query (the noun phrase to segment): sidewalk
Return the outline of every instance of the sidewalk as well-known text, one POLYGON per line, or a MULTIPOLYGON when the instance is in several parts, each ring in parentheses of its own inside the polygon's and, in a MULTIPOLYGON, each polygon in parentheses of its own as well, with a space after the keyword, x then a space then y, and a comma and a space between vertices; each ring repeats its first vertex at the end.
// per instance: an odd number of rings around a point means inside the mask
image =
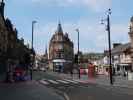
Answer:
MULTIPOLYGON (((92 82, 96 84, 105 85, 110 86, 110 77, 108 76, 103 75, 99 75, 95 78, 91 79, 89 79, 87 75, 82 75, 80 80, 89 80, 87 81, 92 82)), ((133 88, 133 80, 131 81, 130 82, 127 78, 119 76, 114 76, 113 80, 114 78, 113 86, 121 87, 128 88, 133 88)))
MULTIPOLYGON (((78 75, 79 74, 73 75, 73 78, 70 74, 58 73, 54 72, 50 72, 50 73, 59 77, 63 79, 66 78, 76 80, 78 80, 82 82, 87 83, 87 82, 90 83, 102 85, 110 86, 110 80, 109 76, 101 75, 97 75, 97 77, 89 79, 87 75, 81 75, 81 77, 79 80, 78 75)), ((114 76, 114 82, 113 86, 121 87, 126 88, 133 88, 133 79, 132 81, 130 80, 131 81, 127 80, 128 79, 120 76, 114 76)))
POLYGON ((47 88, 44 86, 35 81, 25 81, 27 82, 14 83, 10 84, 12 83, 0 83, 0 100, 45 100, 43 99, 50 100, 64 100, 64 98, 56 94, 55 91, 54 91, 51 89, 47 88))

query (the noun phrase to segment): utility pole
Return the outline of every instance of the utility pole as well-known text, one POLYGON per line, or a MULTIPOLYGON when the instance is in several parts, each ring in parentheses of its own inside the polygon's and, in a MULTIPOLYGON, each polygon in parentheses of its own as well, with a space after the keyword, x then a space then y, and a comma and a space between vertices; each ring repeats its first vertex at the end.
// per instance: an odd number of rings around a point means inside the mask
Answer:
POLYGON ((78 66, 79 76, 79 80, 80 78, 80 71, 79 58, 79 29, 76 29, 76 30, 78 34, 78 49, 77 53, 78 57, 78 66))
POLYGON ((38 22, 34 21, 32 21, 32 39, 31 43, 32 53, 32 60, 33 60, 30 72, 31 79, 32 81, 33 74, 33 70, 34 60, 35 56, 34 58, 35 55, 33 54, 34 48, 33 44, 34 42, 34 24, 38 22))
POLYGON ((107 19, 101 21, 103 22, 100 24, 104 24, 104 21, 107 21, 107 29, 106 29, 108 33, 108 38, 109 52, 109 67, 110 71, 109 69, 110 73, 110 84, 113 85, 113 80, 112 67, 112 60, 111 47, 111 42, 110 29, 110 21, 111 9, 108 9, 107 14, 107 19))

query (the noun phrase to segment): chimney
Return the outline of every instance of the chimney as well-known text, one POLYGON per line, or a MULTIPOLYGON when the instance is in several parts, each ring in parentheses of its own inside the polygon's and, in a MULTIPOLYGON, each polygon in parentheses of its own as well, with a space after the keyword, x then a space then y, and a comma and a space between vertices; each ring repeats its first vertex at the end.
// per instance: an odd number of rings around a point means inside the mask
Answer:
POLYGON ((2 0, 0 3, 0 12, 3 17, 4 17, 4 9, 5 5, 4 0, 2 0))

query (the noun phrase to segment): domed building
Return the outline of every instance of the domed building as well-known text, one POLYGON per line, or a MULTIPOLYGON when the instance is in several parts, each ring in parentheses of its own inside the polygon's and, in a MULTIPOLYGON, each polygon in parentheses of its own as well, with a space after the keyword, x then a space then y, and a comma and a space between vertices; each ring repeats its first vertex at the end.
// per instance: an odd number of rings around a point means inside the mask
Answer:
POLYGON ((64 35, 63 30, 61 24, 62 23, 59 23, 57 29, 57 30, 53 36, 52 37, 49 44, 49 61, 50 69, 52 69, 54 71, 67 72, 73 65, 74 49, 73 50, 74 46, 73 43, 70 39, 68 35, 68 33, 65 33, 64 35))

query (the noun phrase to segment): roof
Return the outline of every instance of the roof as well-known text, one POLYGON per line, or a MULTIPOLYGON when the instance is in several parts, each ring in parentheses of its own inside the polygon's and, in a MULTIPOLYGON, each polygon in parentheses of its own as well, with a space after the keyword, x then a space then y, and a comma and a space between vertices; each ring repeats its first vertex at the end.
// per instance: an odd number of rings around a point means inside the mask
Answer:
POLYGON ((130 47, 131 43, 125 43, 127 44, 123 44, 118 46, 114 48, 113 48, 111 52, 113 53, 111 54, 116 54, 117 53, 118 54, 123 52, 128 49, 130 49, 131 45, 130 47))
POLYGON ((54 34, 53 35, 50 41, 50 43, 56 42, 61 43, 66 42, 64 43, 69 43, 72 47, 73 45, 73 43, 70 39, 68 33, 65 33, 64 35, 62 27, 60 22, 59 22, 56 33, 54 34), (61 38, 58 38, 59 37, 61 38))
POLYGON ((57 28, 57 32, 55 33, 63 33, 63 31, 60 21, 57 28))

